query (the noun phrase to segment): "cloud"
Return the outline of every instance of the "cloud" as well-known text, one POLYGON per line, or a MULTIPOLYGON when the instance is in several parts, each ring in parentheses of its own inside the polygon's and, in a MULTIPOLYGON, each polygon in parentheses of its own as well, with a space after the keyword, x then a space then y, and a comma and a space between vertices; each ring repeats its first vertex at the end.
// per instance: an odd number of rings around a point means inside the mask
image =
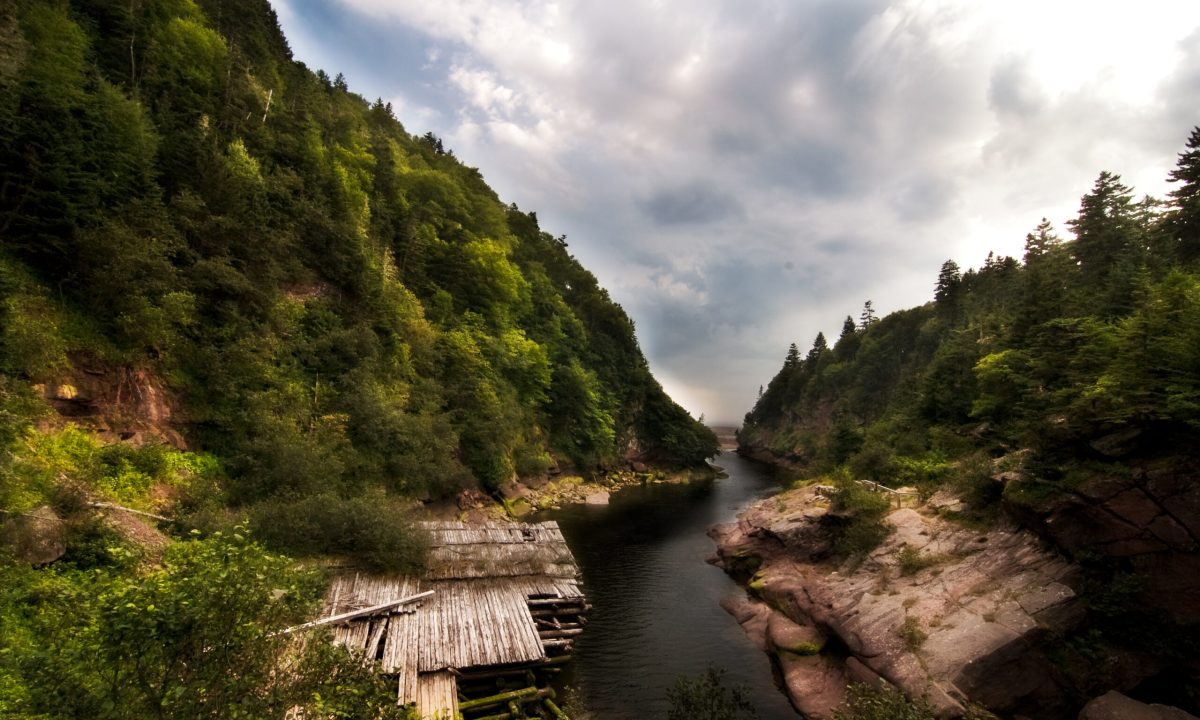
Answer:
POLYGON ((571 250, 631 313, 653 370, 692 412, 722 419, 740 418, 779 364, 789 342, 807 347, 819 329, 830 336, 871 297, 881 313, 928 301, 942 260, 977 266, 990 250, 1019 255, 1023 236, 1045 215, 1062 228, 1101 169, 1117 171, 1140 192, 1164 193, 1164 179, 1193 124, 1200 83, 1200 5, 1172 0, 1092 4, 1084 14, 1069 0, 1010 0, 1004 3, 963 3, 958 0, 810 0, 753 4, 702 0, 613 0, 603 4, 574 0, 287 0, 279 15, 298 58, 333 73, 344 71, 356 92, 393 99, 410 132, 435 131, 467 163, 478 167, 504 200, 536 212, 548 232, 568 234, 571 250))
POLYGON ((638 202, 639 207, 658 225, 672 225, 709 223, 742 217, 743 213, 741 205, 734 197, 710 183, 697 181, 669 189, 654 192, 651 196, 638 202))

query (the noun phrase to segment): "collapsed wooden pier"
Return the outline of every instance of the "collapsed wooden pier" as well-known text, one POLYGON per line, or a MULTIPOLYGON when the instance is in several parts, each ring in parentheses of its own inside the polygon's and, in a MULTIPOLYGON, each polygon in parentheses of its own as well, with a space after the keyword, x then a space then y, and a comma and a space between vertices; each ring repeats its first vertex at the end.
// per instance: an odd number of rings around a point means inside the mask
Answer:
POLYGON ((423 523, 432 540, 428 571, 421 578, 351 573, 334 579, 321 616, 326 622, 338 616, 387 603, 382 611, 342 620, 334 629, 334 640, 369 660, 379 661, 383 672, 397 676, 399 704, 415 704, 422 717, 526 715, 525 705, 536 703, 548 717, 566 718, 554 703, 552 690, 537 687, 538 679, 569 659, 575 638, 582 632, 588 606, 579 585, 579 570, 556 522, 531 524, 490 524, 476 527, 454 522, 423 523), (527 687, 510 690, 509 679, 527 687))

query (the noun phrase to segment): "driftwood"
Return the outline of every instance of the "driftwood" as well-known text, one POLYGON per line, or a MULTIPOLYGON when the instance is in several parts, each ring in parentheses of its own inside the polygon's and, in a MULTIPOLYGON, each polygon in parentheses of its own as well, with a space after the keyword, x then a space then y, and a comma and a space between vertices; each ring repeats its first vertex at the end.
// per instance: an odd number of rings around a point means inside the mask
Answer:
POLYGON ((395 608, 424 598, 434 594, 433 589, 408 597, 391 601, 370 607, 325 618, 282 630, 278 634, 287 634, 301 630, 324 625, 348 621, 357 618, 382 614, 395 608))

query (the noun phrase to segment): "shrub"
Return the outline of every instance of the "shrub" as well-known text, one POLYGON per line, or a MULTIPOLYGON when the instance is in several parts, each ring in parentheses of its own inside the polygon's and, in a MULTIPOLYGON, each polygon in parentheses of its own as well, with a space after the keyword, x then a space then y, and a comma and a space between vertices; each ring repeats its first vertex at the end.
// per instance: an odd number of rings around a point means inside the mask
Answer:
POLYGON ((897 690, 890 687, 878 690, 861 684, 852 684, 847 689, 846 709, 835 712, 834 716, 835 720, 935 720, 936 716, 934 710, 925 699, 910 700, 897 690))
POLYGON ((914 616, 906 616, 904 622, 897 630, 897 634, 904 642, 909 651, 914 653, 922 647, 928 636, 921 627, 918 619, 914 616))
POLYGON ((424 566, 429 543, 421 531, 407 519, 409 507, 399 498, 374 493, 351 498, 342 498, 328 493, 294 500, 266 500, 250 507, 249 514, 254 534, 270 547, 301 556, 328 554, 349 556, 374 569, 414 571, 424 566))
POLYGON ((724 671, 710 665, 701 676, 694 678, 680 677, 668 692, 669 703, 668 720, 736 720, 757 718, 757 714, 749 698, 748 690, 742 686, 727 687, 723 681, 724 671))

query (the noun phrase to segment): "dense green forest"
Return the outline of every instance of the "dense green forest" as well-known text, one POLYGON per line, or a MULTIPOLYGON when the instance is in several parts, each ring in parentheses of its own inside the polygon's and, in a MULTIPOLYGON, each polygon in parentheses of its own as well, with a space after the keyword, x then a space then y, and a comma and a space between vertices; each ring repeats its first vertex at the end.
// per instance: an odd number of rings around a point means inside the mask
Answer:
POLYGON ((570 254, 565 239, 542 231, 535 214, 505 203, 433 134, 410 135, 386 104, 353 94, 345 81, 295 62, 267 0, 19 0, 0 4, 0 525, 5 553, 21 550, 30 525, 65 543, 65 556, 44 568, 0 557, 0 715, 7 717, 267 717, 303 705, 306 717, 385 717, 400 713, 372 677, 319 643, 308 643, 287 668, 274 667, 284 642, 270 633, 310 613, 321 583, 261 545, 295 554, 337 553, 380 567, 420 563, 422 539, 405 523, 415 503, 557 471, 602 474, 635 460, 665 468, 698 465, 717 451, 716 437, 667 397, 646 366, 629 317, 570 254), (174 519, 149 533, 96 516, 95 503, 114 503, 174 519), (150 417, 130 417, 130 394, 155 399, 150 417), (109 442, 157 422, 162 426, 130 443, 109 442))
POLYGON ((474 484, 494 488, 515 474, 538 474, 561 462, 590 473, 631 455, 680 465, 700 462, 715 451, 715 439, 663 393, 646 366, 627 315, 568 253, 565 241, 541 230, 535 215, 501 203, 476 170, 461 163, 433 135, 410 136, 383 102, 369 103, 335 79, 293 61, 267 2, 140 0, 125 4, 84 1, 16 4, 1 19, 0 294, 4 315, 0 357, 8 394, 19 395, 27 383, 51 382, 74 365, 150 367, 181 396, 188 443, 219 458, 230 500, 240 504, 325 493, 348 498, 376 488, 417 497, 440 497, 474 484))
POLYGON ((978 452, 994 457, 1025 448, 1045 478, 1055 478, 1084 459, 1170 455, 1196 443, 1200 425, 1200 127, 1192 133, 1170 179, 1175 185, 1167 202, 1148 197, 1138 200, 1118 176, 1104 171, 1081 201, 1078 216, 1067 223, 1075 238, 1063 240, 1045 219, 1026 237, 1024 258, 989 256, 981 268, 962 272, 953 260, 942 264, 931 303, 878 318, 868 300, 858 321, 847 316, 832 348, 821 332, 805 357, 793 343, 779 372, 767 385, 739 431, 742 445, 789 459, 818 474, 844 467, 857 476, 895 484, 936 484, 951 471, 951 461, 978 452), (1103 439, 1126 446, 1106 454, 1103 439))

